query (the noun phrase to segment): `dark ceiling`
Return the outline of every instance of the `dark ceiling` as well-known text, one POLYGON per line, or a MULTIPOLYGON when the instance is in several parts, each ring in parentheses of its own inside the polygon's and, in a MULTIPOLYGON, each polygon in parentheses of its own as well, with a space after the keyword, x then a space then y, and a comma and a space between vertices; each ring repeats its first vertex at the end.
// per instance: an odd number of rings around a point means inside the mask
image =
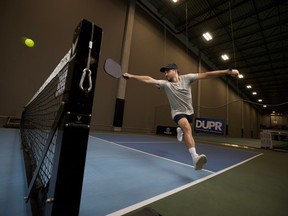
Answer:
POLYGON ((154 18, 176 37, 192 52, 197 55, 201 52, 202 61, 211 69, 236 68, 244 75, 244 79, 229 78, 229 82, 243 99, 251 103, 264 114, 269 114, 273 112, 288 115, 288 39, 288 1, 280 0, 181 0, 174 4, 171 0, 137 0, 137 4, 154 18), (202 34, 208 31, 213 36, 213 40, 209 41, 205 41, 202 34), (231 58, 227 61, 223 61, 220 56, 225 53, 231 58), (257 92, 257 95, 252 95, 253 90, 257 92), (249 83, 253 88, 247 89, 249 83), (262 102, 257 101, 262 98, 262 102), (267 105, 266 109, 262 106, 267 105))

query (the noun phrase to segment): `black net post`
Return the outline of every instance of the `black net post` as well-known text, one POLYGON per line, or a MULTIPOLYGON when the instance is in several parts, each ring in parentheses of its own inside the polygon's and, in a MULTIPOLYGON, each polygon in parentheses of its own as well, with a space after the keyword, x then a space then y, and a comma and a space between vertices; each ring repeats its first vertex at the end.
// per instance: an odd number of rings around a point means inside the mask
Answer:
POLYGON ((84 172, 91 116, 97 72, 98 62, 102 37, 102 29, 83 19, 76 29, 74 34, 73 45, 71 49, 71 59, 69 65, 63 97, 63 102, 65 105, 63 117, 59 123, 53 163, 53 167, 47 195, 45 210, 45 215, 67 215, 71 216, 79 214, 82 187, 84 172))

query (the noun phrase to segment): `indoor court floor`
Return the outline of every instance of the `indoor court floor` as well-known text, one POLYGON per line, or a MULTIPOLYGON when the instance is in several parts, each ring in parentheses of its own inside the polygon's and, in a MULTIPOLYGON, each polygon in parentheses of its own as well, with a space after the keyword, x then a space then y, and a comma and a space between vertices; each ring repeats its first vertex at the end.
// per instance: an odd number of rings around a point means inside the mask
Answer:
MULTIPOLYGON (((91 132, 89 140, 79 216, 123 215, 143 207, 151 205, 164 215, 174 215, 173 208, 185 203, 183 194, 200 185, 224 173, 228 174, 230 170, 236 170, 240 165, 251 164, 252 161, 263 160, 264 155, 281 154, 281 162, 286 158, 286 153, 257 149, 235 148, 214 144, 197 143, 197 153, 205 153, 208 158, 208 162, 202 171, 195 171, 190 156, 183 143, 180 143, 174 138, 164 136, 121 133, 107 133, 91 132), (174 199, 174 206, 166 204, 163 208, 162 203, 174 199), (165 213, 165 209, 169 209, 170 214, 165 213)), ((23 199, 25 195, 25 181, 24 166, 20 143, 20 134, 18 129, 0 129, 0 160, 1 166, 0 173, 1 177, 0 184, 0 206, 7 206, 13 204, 13 208, 0 208, 0 215, 27 215, 25 203, 23 199)), ((287 194, 275 194, 275 198, 279 199, 275 205, 284 207, 278 212, 287 211, 287 205, 282 205, 283 199, 288 198, 287 194)), ((286 186, 279 184, 279 190, 285 192, 286 186)), ((287 168, 280 175, 287 179, 287 168)), ((202 215, 221 215, 214 214, 212 206, 210 214, 202 215)), ((178 213, 178 215, 193 215, 189 213, 178 213)), ((202 189, 201 196, 205 196, 205 189, 202 189)), ((242 215, 234 211, 233 215, 242 215)), ((219 185, 214 185, 215 192, 219 185)))
POLYGON ((224 170, 253 158, 260 154, 252 152, 202 144, 198 144, 198 152, 205 152, 208 158, 207 166, 202 171, 195 171, 192 165, 191 157, 183 144, 174 139, 158 136, 131 134, 96 133, 90 136, 82 196, 80 215, 86 216, 91 215, 121 215, 147 204, 175 193, 207 179, 224 170))

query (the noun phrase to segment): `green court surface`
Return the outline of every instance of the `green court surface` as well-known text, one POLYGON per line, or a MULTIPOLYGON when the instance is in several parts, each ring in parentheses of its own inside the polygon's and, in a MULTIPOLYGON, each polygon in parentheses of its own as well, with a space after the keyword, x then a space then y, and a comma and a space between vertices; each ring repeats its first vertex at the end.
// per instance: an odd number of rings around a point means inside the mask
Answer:
MULTIPOLYGON (((254 216, 281 216, 287 215, 288 209, 287 203, 288 197, 288 157, 288 153, 261 149, 253 150, 264 154, 256 158, 216 176, 178 193, 148 205, 142 208, 151 208, 163 216, 172 216, 176 215, 187 216, 200 215, 209 216, 213 216, 217 215, 222 216, 241 216, 245 215, 254 216)), ((137 215, 144 209, 139 209, 126 215, 137 215)))
MULTIPOLYGON (((216 136, 198 135, 194 135, 195 140, 199 142, 214 143, 225 145, 232 145, 235 147, 240 147, 257 148, 261 148, 261 141, 260 139, 244 138, 234 138, 222 136, 216 136)), ((279 150, 288 150, 288 140, 278 140, 272 139, 273 148, 279 150)))
MULTIPOLYGON (((143 215, 149 216, 151 212, 146 214, 141 214, 141 210, 149 208, 163 216, 191 216, 195 215, 212 216, 216 215, 223 216, 244 216, 282 216, 287 215, 288 209, 287 203, 288 197, 288 153, 283 151, 279 151, 257 148, 249 148, 248 151, 260 155, 250 160, 213 175, 209 178, 178 191, 148 204, 142 205, 126 215, 136 216, 143 215)), ((14 129, 4 129, 0 131, 1 162, 0 201, 3 207, 11 205, 11 207, 1 208, 0 215, 27 215, 27 207, 24 200, 26 184, 24 172, 23 159, 21 152, 19 131, 14 129)), ((113 140, 106 143, 102 141, 103 147, 108 148, 116 147, 122 150, 122 156, 114 151, 99 151, 99 141, 95 148, 96 152, 89 150, 87 159, 92 163, 96 163, 91 167, 99 166, 101 161, 104 163, 104 159, 110 163, 113 159, 118 164, 120 163, 119 159, 125 162, 128 158, 136 160, 136 162, 141 164, 140 167, 145 168, 150 171, 153 169, 146 165, 151 163, 152 158, 148 158, 149 154, 144 155, 138 151, 125 151, 126 147, 122 147, 118 144, 112 144, 113 140), (95 157, 98 153, 100 161, 91 160, 89 155, 95 157), (116 155, 112 159, 108 157, 108 153, 116 155)), ((140 175, 133 175, 128 178, 124 172, 129 172, 128 165, 123 166, 124 170, 114 169, 112 173, 110 167, 116 167, 106 165, 100 169, 116 175, 113 182, 118 184, 120 179, 119 173, 124 173, 124 180, 128 182, 129 178, 131 178, 125 193, 121 194, 121 200, 125 200, 125 196, 134 179, 140 175)), ((83 210, 80 215, 99 215, 97 214, 84 214, 91 203, 91 208, 103 201, 103 196, 98 200, 89 199, 89 194, 95 186, 95 179, 90 178, 93 186, 84 183, 84 193, 86 186, 88 192, 83 197, 83 210)), ((235 148, 239 143, 234 142, 230 145, 221 146, 215 141, 207 144, 219 147, 225 151, 224 159, 231 157, 229 149, 242 151, 244 149, 235 148)), ((158 160, 162 163, 153 163, 156 168, 158 164, 161 169, 157 171, 156 176, 166 179, 167 178, 162 172, 167 170, 163 168, 164 161, 158 160)), ((110 198, 105 200, 105 205, 110 208, 113 203, 112 199, 118 193, 114 189, 110 198)), ((121 142, 128 144, 134 143, 133 136, 128 137, 126 134, 121 142)), ((153 184, 149 184, 141 193, 148 192, 153 192, 153 184)), ((142 145, 150 140, 142 139, 136 145, 142 145)), ((210 157, 210 166, 216 166, 215 161, 210 157)), ((107 195, 110 187, 105 189, 103 194, 107 195)), ((177 170, 180 172, 179 168, 175 169, 170 166, 170 170, 177 170)), ((197 136, 195 141, 201 146, 197 136)), ((172 176, 177 177, 178 175, 168 172, 172 176)), ((164 181, 161 181, 160 187, 164 186, 164 181)), ((158 139, 157 145, 162 145, 158 139)), ((183 170, 190 169, 185 166, 183 170)), ((141 174, 148 175, 146 171, 141 174)), ((191 175, 196 171, 191 170, 191 175)), ((159 159, 153 157, 155 161, 159 159)), ((129 197, 135 201, 134 197, 129 197)), ((223 145, 223 141, 219 143, 223 145)))

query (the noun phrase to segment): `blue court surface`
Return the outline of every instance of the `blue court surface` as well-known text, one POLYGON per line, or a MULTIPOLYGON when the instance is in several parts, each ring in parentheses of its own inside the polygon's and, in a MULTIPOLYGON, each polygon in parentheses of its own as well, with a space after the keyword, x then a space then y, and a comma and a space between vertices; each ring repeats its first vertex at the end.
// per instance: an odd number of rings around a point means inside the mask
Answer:
MULTIPOLYGON (((195 171, 192 165, 191 157, 183 144, 174 139, 161 136, 129 134, 103 133, 92 133, 89 139, 80 210, 79 216, 122 215, 136 209, 185 189, 223 172, 260 155, 247 149, 241 149, 222 147, 218 145, 208 145, 197 143, 197 149, 198 153, 205 153, 208 158, 208 162, 204 169, 200 171, 195 171)), ((26 216, 28 207, 23 198, 26 194, 27 184, 25 180, 24 161, 20 141, 20 135, 19 130, 11 129, 0 129, 0 205, 0 215, 11 215, 26 216), (10 205, 11 207, 3 208, 10 205)))
POLYGON ((20 134, 19 130, 11 129, 0 129, 0 186, 0 215, 3 216, 13 215, 22 216, 26 216, 27 214, 26 204, 24 200, 26 184, 25 178, 25 174, 24 161, 21 147, 20 146, 20 134))
POLYGON ((197 149, 198 153, 205 153, 208 158, 208 162, 204 169, 200 171, 195 171, 193 166, 191 157, 184 145, 175 139, 159 136, 128 134, 100 133, 94 133, 89 140, 80 212, 80 216, 105 215, 120 215, 124 214, 155 201, 192 186, 253 158, 260 154, 247 150, 230 148, 197 143, 197 149))

